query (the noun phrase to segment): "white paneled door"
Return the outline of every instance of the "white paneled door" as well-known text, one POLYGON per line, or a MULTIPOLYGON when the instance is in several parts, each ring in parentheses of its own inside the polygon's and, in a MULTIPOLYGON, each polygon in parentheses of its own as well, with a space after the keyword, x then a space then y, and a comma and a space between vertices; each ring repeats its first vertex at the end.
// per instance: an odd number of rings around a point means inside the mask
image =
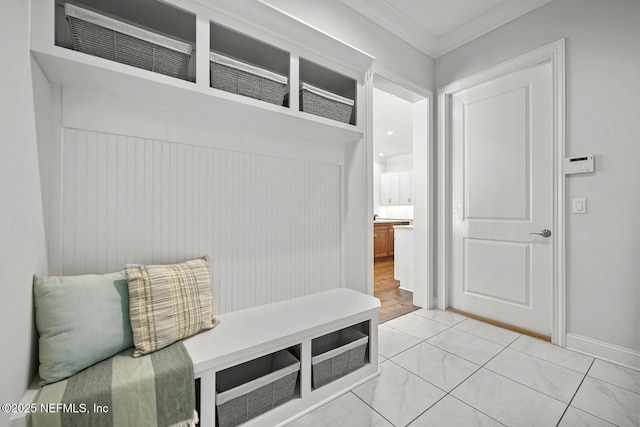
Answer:
POLYGON ((547 335, 551 335, 553 320, 552 308, 554 244, 553 213, 553 88, 551 63, 545 63, 467 89, 453 95, 451 99, 452 209, 452 275, 450 305, 454 308, 547 335))

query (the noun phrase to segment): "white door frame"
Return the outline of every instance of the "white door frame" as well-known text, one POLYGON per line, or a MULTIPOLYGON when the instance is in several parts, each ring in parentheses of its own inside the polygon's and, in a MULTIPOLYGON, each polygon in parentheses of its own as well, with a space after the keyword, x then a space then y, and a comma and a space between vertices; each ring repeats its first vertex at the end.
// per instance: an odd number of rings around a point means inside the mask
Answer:
POLYGON ((437 275, 437 308, 446 309, 449 305, 452 256, 451 199, 451 155, 450 151, 451 127, 450 108, 452 95, 469 88, 494 79, 547 62, 551 62, 553 83, 554 149, 553 171, 554 207, 552 230, 555 236, 554 240, 552 309, 553 313, 552 342, 560 346, 566 346, 566 294, 565 271, 565 180, 563 172, 563 160, 565 156, 565 79, 564 56, 564 38, 555 42, 519 56, 447 85, 438 89, 438 196, 437 275))
MULTIPOLYGON (((426 99, 428 104, 428 109, 426 117, 428 128, 426 145, 414 143, 414 164, 417 157, 426 168, 414 168, 413 182, 414 220, 414 254, 413 303, 423 308, 432 308, 435 304, 433 295, 435 275, 434 239, 428 236, 435 236, 435 210, 436 202, 434 180, 435 162, 433 136, 433 119, 434 113, 433 92, 421 86, 374 62, 373 73, 397 85, 426 99), (421 259, 418 264, 415 259, 421 259)), ((372 141, 369 141, 370 153, 367 161, 371 168, 373 164, 372 141)), ((370 256, 371 270, 371 288, 373 288, 373 255, 370 256)), ((371 169, 368 173, 368 179, 372 182, 374 173, 371 169)), ((368 185, 370 195, 373 196, 372 183, 368 185)), ((372 79, 370 79, 371 86, 367 91, 372 94, 372 79)), ((372 129, 367 129, 367 135, 372 135, 372 129)), ((369 204, 371 210, 373 206, 372 199, 369 204)), ((373 117, 370 113, 368 117, 373 117)))

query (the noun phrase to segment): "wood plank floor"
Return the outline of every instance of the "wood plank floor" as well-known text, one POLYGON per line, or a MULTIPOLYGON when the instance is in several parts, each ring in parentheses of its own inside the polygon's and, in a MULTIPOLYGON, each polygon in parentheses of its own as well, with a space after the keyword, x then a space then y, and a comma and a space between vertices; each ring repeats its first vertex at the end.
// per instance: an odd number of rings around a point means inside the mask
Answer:
POLYGON ((378 321, 382 323, 392 319, 416 310, 420 308, 412 305, 412 292, 406 291, 399 288, 400 282, 394 279, 394 259, 391 257, 374 261, 374 295, 381 300, 381 308, 378 321))

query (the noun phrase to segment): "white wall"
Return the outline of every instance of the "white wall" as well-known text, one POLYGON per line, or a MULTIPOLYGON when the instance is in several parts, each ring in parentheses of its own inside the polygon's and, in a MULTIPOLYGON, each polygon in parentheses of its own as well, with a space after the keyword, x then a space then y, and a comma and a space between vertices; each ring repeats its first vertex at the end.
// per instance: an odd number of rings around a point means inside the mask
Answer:
POLYGON ((387 69, 425 89, 431 89, 433 85, 433 77, 434 63, 433 59, 414 48, 394 35, 356 12, 338 0, 309 1, 291 0, 266 0, 264 1, 331 35, 375 57, 377 65, 387 69))
MULTIPOLYGON (((386 79, 405 86, 415 88, 422 92, 433 89, 434 75, 434 60, 403 41, 399 38, 356 12, 338 0, 307 1, 291 0, 262 0, 322 31, 375 57, 375 71, 386 79)), ((358 266, 363 265, 368 271, 368 291, 373 292, 372 260, 367 252, 355 248, 347 251, 352 257, 356 257, 350 265, 358 266)), ((373 209, 362 212, 363 218, 373 213, 378 213, 382 216, 393 215, 409 215, 413 218, 413 213, 398 212, 390 213, 374 201, 368 201, 373 209)), ((351 192, 351 197, 356 197, 360 194, 369 194, 375 199, 379 193, 372 186, 356 188, 351 186, 355 191, 351 192)), ((372 149, 362 147, 363 154, 368 156, 367 175, 373 175, 373 154, 365 152, 372 149)), ((367 236, 372 234, 368 228, 361 228, 362 235, 367 236)), ((347 222, 348 228, 355 228, 358 224, 347 222)), ((358 278, 353 276, 345 278, 347 283, 358 278)), ((372 237, 368 237, 370 243, 372 246, 372 237)))
MULTIPOLYGON (((41 139, 41 152, 52 153, 40 167, 46 178, 49 204, 46 217, 50 274, 69 275, 118 271, 128 263, 170 263, 205 255, 210 255, 214 301, 220 314, 341 287, 342 281, 341 236, 344 231, 341 223, 343 186, 344 146, 318 140, 310 141, 277 132, 269 132, 164 108, 74 89, 54 87, 51 95, 52 129, 50 137, 41 139)), ((362 277, 347 284, 365 283, 362 277)))
POLYGON ((439 87, 513 57, 562 38, 566 38, 567 110, 567 156, 596 154, 596 174, 575 175, 567 178, 567 330, 570 334, 637 351, 640 347, 639 319, 640 289, 640 169, 636 164, 640 154, 640 79, 640 57, 638 53, 640 4, 637 0, 556 0, 437 59, 435 65, 435 86, 439 87), (588 200, 588 213, 584 215, 570 214, 570 199, 585 196, 588 200))
MULTIPOLYGON (((47 273, 36 137, 29 46, 29 2, 22 0, 6 0, 0 3, 0 52, 4 66, 0 68, 0 80, 2 84, 2 100, 0 104, 0 127, 2 134, 0 145, 0 300, 2 304, 0 311, 0 337, 3 348, 0 354, 0 403, 18 403, 35 371, 36 350, 32 303, 32 275, 47 273)), ((10 414, 0 413, 0 425, 7 425, 10 414)))
POLYGON ((386 172, 401 172, 413 170, 413 154, 409 153, 390 157, 386 159, 387 168, 386 172))
POLYGON ((430 141, 431 129, 431 123, 423 118, 431 116, 431 98, 413 103, 413 178, 413 184, 423 182, 425 185, 413 185, 413 216, 414 220, 413 241, 413 271, 414 275, 412 280, 413 290, 413 304, 430 309, 433 305, 433 299, 429 292, 434 280, 434 242, 435 230, 429 220, 434 217, 435 207, 431 197, 433 193, 433 168, 429 166, 429 159, 433 158, 433 151, 426 141, 430 141))
POLYGON ((380 205, 380 179, 382 173, 386 172, 386 160, 378 158, 374 158, 373 167, 373 203, 374 201, 373 213, 382 217, 381 208, 385 208, 380 205))

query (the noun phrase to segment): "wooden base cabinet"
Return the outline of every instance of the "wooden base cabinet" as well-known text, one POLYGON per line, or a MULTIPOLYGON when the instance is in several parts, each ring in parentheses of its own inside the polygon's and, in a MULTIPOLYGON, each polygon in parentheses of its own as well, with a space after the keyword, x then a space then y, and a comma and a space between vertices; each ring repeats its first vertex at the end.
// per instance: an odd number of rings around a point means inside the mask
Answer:
POLYGON ((374 224, 374 259, 379 258, 391 256, 389 254, 389 237, 388 226, 385 222, 385 224, 374 224))
POLYGON ((399 225, 408 225, 408 222, 385 222, 383 223, 374 223, 374 259, 394 256, 394 226, 399 225))

